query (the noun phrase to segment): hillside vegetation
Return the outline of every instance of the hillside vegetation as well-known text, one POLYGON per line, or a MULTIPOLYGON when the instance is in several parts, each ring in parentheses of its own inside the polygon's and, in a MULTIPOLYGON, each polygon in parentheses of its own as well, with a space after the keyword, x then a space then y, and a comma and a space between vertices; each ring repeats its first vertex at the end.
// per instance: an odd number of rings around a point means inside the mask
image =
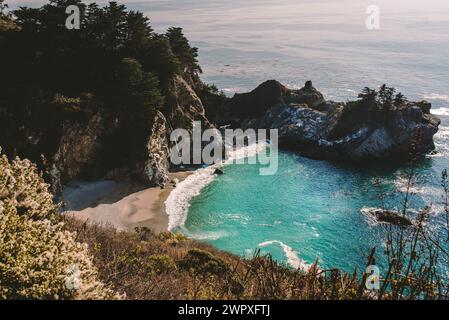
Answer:
POLYGON ((166 127, 188 128, 194 119, 206 122, 202 100, 207 104, 217 103, 222 97, 213 86, 205 85, 199 78, 201 69, 197 61, 197 49, 191 46, 180 28, 174 27, 161 34, 154 32, 147 17, 140 12, 127 10, 125 6, 113 1, 103 7, 94 3, 87 5, 80 0, 51 0, 40 8, 21 7, 7 15, 3 12, 0 18, 0 58, 2 65, 0 80, 0 143, 5 154, 12 158, 18 155, 30 159, 41 168, 55 167, 52 178, 59 183, 66 183, 72 179, 95 179, 133 176, 144 177, 144 169, 149 156, 147 146, 153 125, 161 118, 166 127), (82 13, 80 29, 68 30, 65 25, 68 16, 65 12, 67 5, 77 5, 82 13), (73 149, 77 144, 82 150, 73 149))

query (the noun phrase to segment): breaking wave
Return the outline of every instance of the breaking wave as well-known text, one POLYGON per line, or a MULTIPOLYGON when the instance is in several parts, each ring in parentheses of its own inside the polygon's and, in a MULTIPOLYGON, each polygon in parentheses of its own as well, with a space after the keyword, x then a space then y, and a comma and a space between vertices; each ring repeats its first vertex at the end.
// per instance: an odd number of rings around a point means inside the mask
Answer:
POLYGON ((282 248, 287 259, 287 261, 291 267, 305 271, 309 270, 311 266, 304 261, 298 257, 298 253, 292 249, 292 248, 281 241, 275 240, 271 240, 273 241, 267 241, 259 244, 258 247, 265 247, 274 244, 279 244, 281 248, 282 248))
POLYGON ((440 94, 436 94, 434 93, 432 94, 428 94, 423 96, 424 99, 429 100, 438 100, 442 101, 449 102, 449 95, 440 94))
POLYGON ((259 142, 245 147, 237 148, 228 154, 228 159, 222 162, 203 168, 197 170, 183 181, 171 192, 165 203, 166 210, 169 220, 168 230, 172 230, 178 227, 183 226, 186 220, 190 202, 195 196, 199 195, 202 190, 213 181, 216 175, 214 173, 216 169, 231 163, 236 160, 253 156, 265 150, 267 146, 267 142, 259 142))
POLYGON ((435 115, 444 116, 449 116, 449 108, 438 108, 436 109, 431 109, 431 113, 435 115))

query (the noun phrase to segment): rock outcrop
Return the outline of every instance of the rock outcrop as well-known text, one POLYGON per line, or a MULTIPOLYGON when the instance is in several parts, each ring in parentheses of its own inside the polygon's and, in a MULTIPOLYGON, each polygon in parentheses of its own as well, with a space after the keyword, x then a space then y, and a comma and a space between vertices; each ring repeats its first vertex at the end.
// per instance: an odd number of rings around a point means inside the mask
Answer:
POLYGON ((204 128, 205 127, 212 127, 205 115, 205 109, 202 102, 191 85, 185 80, 181 76, 177 75, 173 79, 170 87, 171 93, 175 99, 173 104, 175 108, 172 111, 170 122, 170 125, 174 128, 180 128, 191 129, 193 121, 201 121, 204 128))
POLYGON ((52 167, 54 176, 58 175, 63 183, 79 178, 94 164, 96 155, 98 151, 101 147, 100 138, 103 134, 105 129, 104 117, 100 113, 96 113, 85 125, 78 122, 67 122, 63 124, 62 129, 63 133, 61 137, 59 147, 53 158, 52 167))
POLYGON ((168 180, 168 172, 170 165, 169 160, 170 152, 167 138, 168 136, 167 125, 165 116, 161 112, 157 112, 153 124, 150 136, 147 143, 147 149, 148 159, 145 166, 144 174, 150 184, 163 186, 168 180))
POLYGON ((173 78, 170 86, 172 98, 172 110, 164 110, 165 115, 160 111, 156 111, 154 116, 137 119, 105 109, 97 112, 83 120, 67 121, 62 125, 61 134, 56 152, 47 164, 49 175, 53 186, 61 186, 73 180, 85 179, 90 180, 108 179, 121 181, 126 180, 136 180, 151 186, 163 186, 168 180, 170 150, 171 144, 169 137, 172 130, 178 128, 191 130, 193 121, 201 121, 204 129, 212 126, 205 116, 205 110, 201 100, 188 82, 178 75, 173 78))
POLYGON ((412 221, 408 218, 404 216, 397 212, 389 210, 385 210, 378 208, 366 208, 361 211, 370 218, 372 218, 376 221, 382 223, 387 223, 395 225, 401 227, 408 227, 412 225, 412 221))
POLYGON ((339 103, 331 101, 325 101, 323 95, 313 87, 312 82, 308 81, 303 88, 296 90, 291 90, 274 81, 267 81, 251 92, 244 94, 236 94, 230 101, 222 117, 222 124, 230 123, 235 127, 261 129, 278 129, 280 146, 297 150, 304 155, 313 158, 356 162, 370 159, 408 156, 413 145, 417 153, 423 154, 434 149, 433 136, 437 132, 440 121, 437 117, 430 114, 430 104, 426 102, 415 102, 405 101, 400 104, 384 109, 374 102, 360 100, 348 103, 339 103))

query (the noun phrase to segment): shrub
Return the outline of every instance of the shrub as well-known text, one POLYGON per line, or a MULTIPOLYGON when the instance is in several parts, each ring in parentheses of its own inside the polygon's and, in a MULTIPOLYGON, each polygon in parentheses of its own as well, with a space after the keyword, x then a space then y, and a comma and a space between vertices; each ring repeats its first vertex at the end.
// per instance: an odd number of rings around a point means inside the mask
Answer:
POLYGON ((17 214, 33 220, 49 219, 55 222, 57 209, 52 200, 53 196, 48 191, 48 186, 37 173, 36 166, 28 160, 15 159, 10 163, 4 154, 0 158, 0 202, 5 205, 8 203, 12 205, 17 212, 17 214))
POLYGON ((217 275, 221 275, 228 271, 229 267, 227 263, 221 259, 216 257, 209 252, 199 249, 194 248, 188 251, 186 255, 181 263, 182 267, 192 272, 203 274, 217 275))
POLYGON ((98 274, 88 253, 87 245, 76 242, 75 234, 64 230, 63 222, 58 222, 57 208, 52 201, 52 195, 48 192, 48 188, 34 166, 27 160, 16 159, 10 163, 4 154, 0 159, 0 294, 0 298, 5 299, 99 299, 118 298, 120 297, 98 280, 98 274))
POLYGON ((170 256, 166 255, 153 255, 148 258, 147 266, 151 272, 151 273, 159 275, 162 274, 169 274, 174 272, 178 269, 175 262, 170 256))

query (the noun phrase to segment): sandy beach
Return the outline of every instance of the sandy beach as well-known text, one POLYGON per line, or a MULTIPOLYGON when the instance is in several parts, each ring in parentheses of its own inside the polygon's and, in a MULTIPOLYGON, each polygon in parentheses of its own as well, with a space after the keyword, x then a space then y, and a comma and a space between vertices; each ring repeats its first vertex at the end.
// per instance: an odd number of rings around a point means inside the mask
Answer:
MULTIPOLYGON (((165 209, 165 201, 174 187, 173 183, 168 183, 164 189, 157 187, 143 189, 143 185, 128 183, 119 183, 111 181, 102 181, 90 183, 86 182, 80 183, 73 183, 65 188, 64 195, 64 201, 66 205, 65 213, 73 216, 80 220, 111 225, 115 227, 119 230, 128 231, 132 231, 136 227, 147 227, 151 230, 156 233, 162 232, 168 230, 168 216, 165 209)), ((177 180, 181 182, 193 172, 191 171, 182 171, 170 173, 170 181, 177 180)))

